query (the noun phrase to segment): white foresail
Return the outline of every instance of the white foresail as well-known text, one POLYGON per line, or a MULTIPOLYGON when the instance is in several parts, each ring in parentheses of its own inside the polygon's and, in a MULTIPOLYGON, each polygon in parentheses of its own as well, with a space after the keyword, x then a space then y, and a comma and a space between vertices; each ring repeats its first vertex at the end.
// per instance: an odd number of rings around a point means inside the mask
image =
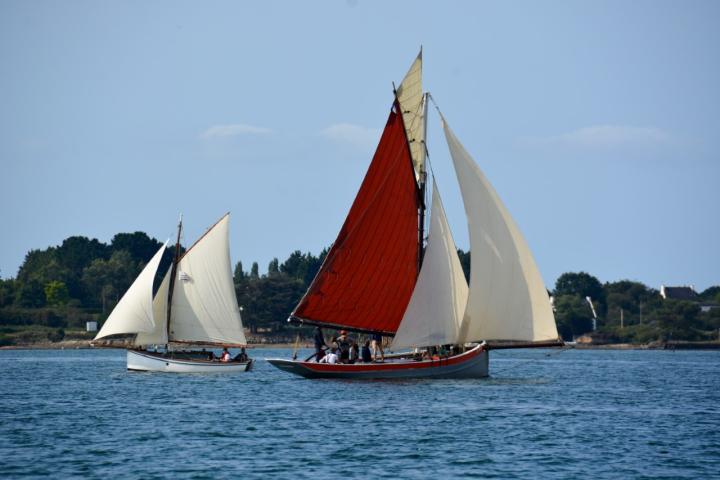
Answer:
POLYGON ((150 332, 142 332, 138 333, 133 344, 140 346, 155 345, 162 345, 167 344, 167 304, 170 278, 171 274, 171 268, 165 275, 157 291, 153 300, 153 305, 154 329, 150 332))
POLYGON ((150 260, 133 283, 125 293, 112 312, 95 338, 96 340, 113 335, 123 334, 128 335, 143 332, 151 332, 155 326, 153 316, 153 282, 164 251, 166 247, 167 241, 150 260))
POLYGON ((468 323, 465 341, 496 340, 540 341, 558 339, 558 334, 548 295, 538 269, 526 242, 514 221, 493 188, 470 155, 464 148, 443 119, 443 127, 458 179, 469 224, 471 265, 469 297, 464 320, 468 323))
POLYGON ((468 287, 446 217, 437 186, 433 183, 431 222, 428 241, 421 269, 410 302, 391 345, 391 350, 398 350, 406 348, 457 343, 468 296, 468 287))
POLYGON ((178 263, 172 299, 170 333, 170 341, 176 341, 239 344, 246 344, 232 277, 229 248, 229 215, 226 215, 187 251, 178 263))
POLYGON ((397 97, 402 110, 404 123, 417 178, 425 170, 425 123, 424 119, 425 109, 422 87, 422 52, 421 50, 397 90, 397 97))

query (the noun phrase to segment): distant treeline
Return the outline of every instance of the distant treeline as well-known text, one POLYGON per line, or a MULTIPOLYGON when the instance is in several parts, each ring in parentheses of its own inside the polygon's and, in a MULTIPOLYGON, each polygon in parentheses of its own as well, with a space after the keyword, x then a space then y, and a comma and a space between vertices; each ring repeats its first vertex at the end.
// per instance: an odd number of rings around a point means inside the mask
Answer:
MULTIPOLYGON (((79 236, 68 237, 61 245, 41 250, 30 250, 15 278, 0 280, 0 345, 37 340, 42 336, 55 340, 63 338, 66 329, 82 330, 88 320, 103 321, 162 243, 142 232, 116 234, 109 244, 79 236)), ((595 335, 609 342, 628 342, 645 343, 658 340, 706 340, 718 337, 720 326, 720 308, 707 308, 720 302, 720 286, 711 287, 689 300, 664 300, 657 291, 639 282, 624 280, 602 284, 598 279, 584 272, 563 274, 558 279, 552 292, 559 332, 564 338, 569 340, 592 331, 593 313, 585 297, 590 297, 597 314, 597 331, 595 335), (624 325, 621 329, 621 315, 624 325)), ((268 265, 267 274, 260 275, 257 261, 246 272, 239 261, 234 267, 234 281, 244 323, 253 333, 274 334, 288 334, 286 319, 317 273, 327 253, 326 249, 316 255, 294 251, 282 263, 275 257, 268 265)), ((156 280, 156 287, 170 265, 175 249, 171 248, 165 253, 156 280)), ((465 274, 469 279, 470 253, 458 250, 465 274)))
POLYGON ((647 343, 655 341, 682 340, 718 340, 720 325, 720 286, 713 286, 686 300, 663 299, 659 291, 636 281, 624 280, 602 284, 597 278, 585 272, 561 274, 552 293, 558 329, 563 338, 568 340, 592 331, 593 314, 586 297, 591 300, 596 311, 598 328, 595 337, 610 343, 647 343))

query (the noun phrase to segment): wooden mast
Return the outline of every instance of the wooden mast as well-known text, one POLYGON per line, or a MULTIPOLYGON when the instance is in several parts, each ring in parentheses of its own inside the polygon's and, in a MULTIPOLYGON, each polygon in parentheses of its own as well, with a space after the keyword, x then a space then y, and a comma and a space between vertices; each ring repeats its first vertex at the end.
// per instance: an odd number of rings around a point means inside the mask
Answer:
POLYGON ((182 214, 181 214, 178 226, 178 231, 175 249, 175 253, 171 268, 171 273, 169 286, 167 310, 166 325, 167 341, 170 342, 170 338, 171 308, 176 276, 177 265, 179 260, 181 231, 182 229, 182 214))

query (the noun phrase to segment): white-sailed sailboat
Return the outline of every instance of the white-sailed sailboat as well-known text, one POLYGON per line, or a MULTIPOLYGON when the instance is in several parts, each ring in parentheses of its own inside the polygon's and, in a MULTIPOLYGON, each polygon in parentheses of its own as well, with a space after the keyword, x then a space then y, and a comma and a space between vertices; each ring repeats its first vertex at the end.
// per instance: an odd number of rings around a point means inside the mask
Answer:
POLYGON ((414 377, 477 378, 489 374, 489 350, 494 347, 556 346, 560 344, 550 300, 531 252, 519 229, 488 180, 454 134, 441 114, 442 124, 460 187, 469 226, 471 259, 470 282, 466 282, 437 187, 433 181, 430 228, 426 245, 424 241, 426 170, 426 125, 429 94, 422 91, 422 51, 416 59, 396 92, 389 118, 368 171, 344 224, 315 279, 289 319, 293 323, 322 326, 392 337, 391 351, 410 350, 407 354, 391 355, 382 363, 327 363, 274 359, 268 360, 279 369, 310 378, 410 378, 414 377))
POLYGON ((229 245, 229 214, 226 214, 183 254, 179 255, 182 219, 179 224, 175 258, 153 298, 153 283, 164 252, 167 246, 167 241, 151 259, 108 317, 94 341, 113 336, 133 336, 132 348, 127 350, 127 370, 189 373, 196 372, 236 372, 249 370, 253 361, 242 356, 239 360, 222 361, 211 358, 211 350, 180 350, 177 345, 190 345, 196 347, 244 347, 246 342, 232 278, 229 245), (164 346, 160 351, 148 351, 149 346, 164 346))

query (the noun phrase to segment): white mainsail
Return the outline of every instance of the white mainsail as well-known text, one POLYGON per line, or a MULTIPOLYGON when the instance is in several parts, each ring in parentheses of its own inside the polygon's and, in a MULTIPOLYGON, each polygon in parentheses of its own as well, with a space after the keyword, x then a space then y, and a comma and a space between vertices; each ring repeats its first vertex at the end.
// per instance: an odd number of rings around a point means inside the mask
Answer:
POLYGON ((133 283, 126 292, 113 310, 101 329, 96 336, 95 340, 110 336, 123 334, 128 335, 143 332, 151 332, 155 327, 153 312, 153 281, 167 244, 167 241, 150 260, 133 283))
POLYGON ((171 308, 170 341, 242 344, 246 344, 232 277, 229 247, 229 214, 226 215, 188 250, 178 263, 171 308))
POLYGON ((398 350, 406 348, 457 343, 468 296, 468 287, 447 220, 437 186, 433 181, 433 189, 429 237, 422 266, 411 298, 406 311, 391 345, 390 350, 398 350))
POLYGON ((134 344, 138 346, 157 345, 163 345, 168 343, 167 338, 167 307, 169 286, 171 273, 171 268, 164 277, 153 300, 153 305, 154 329, 150 332, 139 332, 134 340, 134 344))
POLYGON ((417 178, 425 171, 425 149, 426 125, 424 120, 425 114, 425 105, 422 87, 422 49, 396 91, 397 97, 401 107, 404 123, 417 178))
POLYGON ((535 262, 526 242, 514 221, 493 188, 475 162, 450 129, 446 121, 442 117, 443 127, 458 179, 469 225, 471 260, 469 295, 464 321, 468 322, 467 335, 460 341, 493 340, 541 341, 558 339, 558 334, 548 295, 535 262))

